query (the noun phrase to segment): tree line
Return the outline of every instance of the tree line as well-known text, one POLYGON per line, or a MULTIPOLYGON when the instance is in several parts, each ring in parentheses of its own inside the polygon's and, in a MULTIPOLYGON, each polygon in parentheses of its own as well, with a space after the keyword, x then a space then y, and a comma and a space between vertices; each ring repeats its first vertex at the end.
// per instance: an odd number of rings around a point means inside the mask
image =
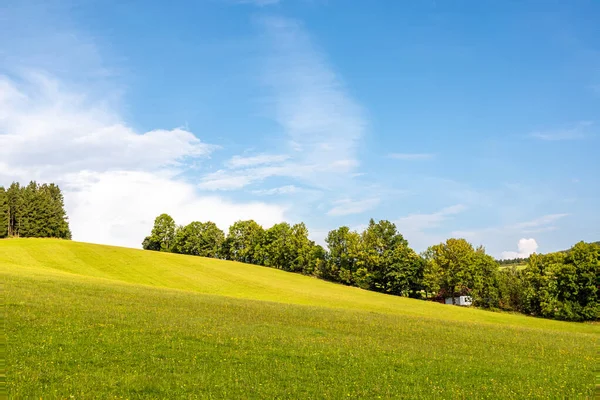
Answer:
POLYGON ((520 258, 518 257, 516 258, 495 260, 497 261, 499 265, 503 266, 516 265, 521 265, 525 264, 529 261, 529 257, 524 258, 520 258))
POLYGON ((266 229, 252 220, 234 222, 226 234, 212 222, 193 222, 185 226, 178 226, 170 215, 162 214, 156 218, 151 232, 142 243, 144 249, 208 257, 242 262, 285 270, 378 292, 420 299, 438 301, 463 295, 470 296, 475 306, 491 309, 515 311, 541 317, 573 321, 600 320, 600 244, 579 242, 568 251, 528 257, 527 268, 503 267, 481 247, 475 247, 464 239, 451 238, 444 242, 430 247, 420 255, 415 252, 392 222, 384 220, 376 222, 372 219, 361 233, 344 226, 330 231, 325 239, 327 249, 311 241, 304 222, 292 225, 283 222, 266 229))
POLYGON ((22 186, 15 181, 6 189, 0 185, 0 238, 11 237, 49 237, 71 239, 71 234, 65 209, 63 195, 59 187, 53 183, 41 185, 32 180, 28 185, 22 186))

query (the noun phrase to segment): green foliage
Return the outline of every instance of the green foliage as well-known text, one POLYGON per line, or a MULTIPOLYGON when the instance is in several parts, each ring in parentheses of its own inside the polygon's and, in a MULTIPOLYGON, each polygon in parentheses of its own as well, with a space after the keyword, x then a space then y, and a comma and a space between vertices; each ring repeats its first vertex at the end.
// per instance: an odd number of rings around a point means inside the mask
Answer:
MULTIPOLYGON (((598 291, 598 250, 599 245, 578 243, 571 251, 542 256, 533 254, 529 259, 529 267, 524 270, 513 264, 502 267, 480 247, 476 248, 464 239, 452 238, 443 243, 432 246, 420 256, 412 249, 393 223, 383 220, 376 222, 372 219, 361 234, 344 226, 330 231, 325 239, 327 250, 310 240, 305 224, 278 223, 266 230, 253 220, 237 221, 229 228, 227 237, 213 222, 193 222, 184 227, 177 227, 173 219, 165 213, 156 218, 152 233, 142 241, 144 249, 231 260, 315 276, 319 278, 365 289, 399 296, 440 300, 447 297, 471 296, 474 306, 522 312, 549 318, 572 320, 593 320, 599 318, 598 291)), ((36 204, 28 199, 27 204, 36 204)))
POLYGON ((497 280, 498 265, 492 257, 486 254, 483 248, 475 248, 464 239, 456 239, 452 238, 443 243, 432 246, 426 251, 425 256, 427 263, 424 275, 424 283, 428 292, 432 292, 444 297, 452 297, 466 295, 471 296, 474 304, 485 307, 494 307, 498 306, 499 297, 497 280))
POLYGON ((9 215, 8 198, 6 191, 4 187, 0 186, 0 238, 4 238, 8 236, 9 215))
POLYGON ((323 248, 314 244, 308 237, 308 228, 302 223, 291 226, 287 223, 277 224, 265 231, 261 226, 254 221, 237 221, 230 227, 227 239, 221 230, 212 222, 193 222, 184 227, 176 227, 174 220, 165 213, 156 218, 154 227, 150 236, 146 237, 143 242, 143 248, 147 250, 158 250, 205 257, 219 258, 267 266, 287 271, 318 275, 323 269, 325 252, 323 248))
POLYGON ((67 239, 71 239, 71 234, 65 209, 63 196, 58 186, 54 184, 38 184, 33 181, 24 187, 15 182, 6 190, 0 186, 0 237, 12 236, 21 237, 51 237, 67 239))
POLYGON ((287 223, 283 222, 275 225, 265 231, 264 239, 261 248, 261 255, 262 265, 279 269, 288 270, 293 258, 293 252, 291 240, 291 226, 287 223))
POLYGON ((420 287, 424 264, 420 258, 413 250, 409 248, 408 243, 397 230, 395 224, 383 219, 376 223, 372 218, 368 226, 361 236, 363 252, 361 256, 362 278, 363 282, 368 282, 371 290, 398 295, 408 296, 420 287))
POLYGON ((454 307, 356 289, 308 277, 242 263, 57 240, 0 240, 0 270, 2 274, 6 335, 11 341, 6 348, 6 387, 9 399, 62 398, 275 399, 369 399, 373 398, 444 399, 594 398, 599 325, 568 323, 520 315, 454 307))
POLYGON ((327 279, 372 290, 398 295, 415 297, 420 289, 424 265, 422 260, 413 250, 408 247, 408 243, 397 230, 393 223, 383 220, 376 223, 371 219, 369 225, 361 235, 344 227, 330 231, 326 239, 329 250, 325 267, 321 272, 321 276, 327 279))
POLYGON ((224 233, 212 222, 192 222, 184 227, 177 229, 172 249, 172 252, 206 257, 219 258, 221 254, 221 250, 224 240, 224 233))
POLYGON ((524 272, 515 266, 511 266, 499 270, 497 275, 498 277, 499 304, 498 304, 501 309, 511 311, 522 311, 525 291, 524 272))
POLYGON ((529 261, 529 257, 525 258, 520 258, 506 259, 496 260, 497 263, 502 266, 516 266, 525 264, 529 261))
POLYGON ((567 251, 541 255, 532 255, 527 268, 524 271, 525 298, 523 306, 524 312, 549 318, 574 321, 595 320, 600 319, 600 300, 598 292, 600 285, 600 245, 580 242, 567 251))
POLYGON ((19 236, 20 220, 23 213, 23 199, 21 187, 18 182, 13 182, 7 190, 8 214, 8 236, 19 236))
POLYGON ((362 243, 360 235, 357 232, 351 231, 348 227, 344 226, 334 230, 330 231, 325 240, 327 244, 329 251, 327 255, 327 260, 320 272, 321 277, 328 280, 340 282, 349 285, 356 285, 356 274, 358 269, 361 264, 360 259, 362 252, 362 243))
POLYGON ((145 250, 158 251, 162 250, 159 242, 154 241, 152 237, 150 236, 146 236, 148 237, 145 237, 142 243, 142 248, 145 250))
POLYGON ((164 213, 155 218, 153 229, 150 236, 144 239, 145 249, 169 252, 171 251, 175 241, 176 225, 174 219, 169 215, 164 213))
POLYGON ((223 245, 223 255, 226 259, 236 261, 255 264, 261 264, 261 248, 265 233, 263 227, 251 219, 246 221, 236 221, 229 229, 227 237, 223 245))
POLYGON ((319 252, 313 253, 314 243, 308 239, 308 231, 304 223, 296 224, 292 226, 284 222, 275 225, 265 231, 264 239, 261 249, 261 258, 263 265, 293 272, 301 272, 306 273, 314 268, 315 261, 311 261, 311 256, 319 252))

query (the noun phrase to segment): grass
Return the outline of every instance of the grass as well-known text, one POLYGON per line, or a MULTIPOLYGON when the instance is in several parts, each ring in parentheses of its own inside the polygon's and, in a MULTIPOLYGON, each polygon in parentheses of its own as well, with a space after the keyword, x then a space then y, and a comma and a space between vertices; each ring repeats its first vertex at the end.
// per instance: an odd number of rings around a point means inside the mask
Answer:
POLYGON ((500 265, 499 269, 504 269, 514 267, 518 270, 522 270, 526 268, 528 264, 526 263, 519 263, 517 264, 510 264, 500 265))
POLYGON ((267 268, 201 258, 55 240, 17 239, 0 241, 0 269, 4 283, 7 347, 7 389, 13 398, 219 398, 467 398, 592 398, 600 327, 594 324, 575 324, 443 305, 378 294, 267 268))

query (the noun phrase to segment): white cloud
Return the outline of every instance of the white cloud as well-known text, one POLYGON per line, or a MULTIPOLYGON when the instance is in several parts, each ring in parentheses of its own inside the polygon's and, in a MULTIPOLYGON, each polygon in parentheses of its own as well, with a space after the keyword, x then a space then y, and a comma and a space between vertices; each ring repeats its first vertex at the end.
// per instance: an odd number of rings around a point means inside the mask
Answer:
POLYGON ((518 223, 480 229, 467 231, 453 231, 451 235, 463 237, 470 239, 476 239, 480 240, 487 236, 493 235, 521 233, 534 233, 548 231, 556 229, 554 223, 563 218, 570 215, 565 213, 559 214, 549 214, 527 221, 518 223))
POLYGON ((535 239, 531 238, 527 239, 523 238, 518 241, 518 252, 510 251, 506 251, 502 252, 501 259, 505 259, 524 258, 528 257, 535 252, 539 247, 535 239))
POLYGON ((435 154, 425 153, 393 153, 388 156, 390 158, 401 160, 411 161, 412 160, 428 160, 433 158, 435 154))
POLYGON ((279 164, 281 165, 263 166, 254 168, 238 169, 233 170, 229 169, 224 169, 204 175, 199 183, 199 187, 204 190, 232 190, 241 189, 253 183, 261 182, 267 178, 276 176, 285 177, 293 177, 300 178, 313 167, 312 166, 287 164, 279 164))
POLYGON ((560 213, 558 214, 553 214, 545 215, 541 217, 528 221, 516 224, 511 227, 515 229, 534 228, 545 227, 569 215, 565 213, 560 213))
POLYGON ((341 79, 303 28, 297 21, 281 18, 270 18, 263 21, 272 45, 272 52, 268 58, 267 69, 264 80, 272 92, 272 105, 275 110, 276 120, 281 124, 297 152, 301 152, 306 163, 320 165, 325 161, 329 164, 338 162, 346 165, 349 169, 356 165, 356 152, 358 143, 364 132, 366 124, 361 107, 347 94, 341 79))
POLYGON ((428 214, 423 213, 415 214, 411 214, 407 216, 399 218, 394 221, 399 232, 409 241, 410 245, 418 251, 424 250, 431 245, 442 241, 446 239, 447 235, 436 232, 430 232, 440 227, 445 222, 454 216, 463 212, 468 208, 462 204, 456 204, 428 214))
POLYGON ((256 190, 252 191, 253 194, 262 195, 283 195, 297 193, 304 190, 294 185, 284 185, 286 186, 276 187, 276 188, 256 190))
POLYGON ((132 247, 140 247, 143 239, 151 230, 154 218, 161 213, 165 212, 171 215, 178 224, 186 224, 193 221, 213 221, 226 232, 228 228, 233 222, 243 219, 253 219, 266 227, 285 220, 285 208, 260 202, 236 203, 217 196, 199 196, 192 185, 164 174, 160 174, 136 171, 112 171, 110 172, 81 172, 66 178, 65 193, 66 204, 70 218, 74 239, 88 242, 114 244, 132 247))
POLYGON ((332 216, 342 216, 354 214, 359 214, 369 210, 375 207, 380 203, 380 199, 376 198, 370 198, 372 199, 356 200, 347 199, 341 200, 336 202, 334 207, 330 209, 327 213, 327 215, 332 216))
POLYGON ((272 164, 276 164, 281 163, 289 159, 291 157, 288 155, 280 155, 260 154, 255 156, 245 157, 237 155, 231 158, 226 164, 228 167, 233 169, 238 168, 251 167, 259 165, 272 164))
POLYGON ((21 179, 33 178, 44 179, 44 175, 53 175, 85 169, 100 171, 115 169, 143 170, 169 166, 177 166, 184 157, 206 157, 215 147, 204 143, 191 133, 182 129, 164 130, 154 130, 140 135, 121 121, 116 114, 104 106, 93 104, 83 96, 63 91, 59 81, 40 74, 28 75, 23 83, 18 84, 4 76, 0 76, 0 158, 3 164, 10 166, 12 172, 19 171, 28 174, 21 179))
POLYGON ((262 79, 262 83, 267 92, 264 111, 280 125, 287 139, 286 153, 277 155, 259 155, 251 157, 235 156, 225 164, 226 168, 204 176, 199 187, 206 190, 229 190, 240 189, 271 177, 284 177, 307 182, 314 186, 329 188, 343 186, 359 164, 356 155, 358 144, 364 132, 366 124, 360 107, 347 93, 339 77, 298 22, 282 18, 268 18, 260 20, 260 25, 266 32, 264 45, 267 51, 262 79))
POLYGON ((513 243, 515 236, 541 233, 553 231, 558 229, 556 224, 562 219, 570 215, 562 212, 561 214, 550 214, 546 215, 522 222, 489 227, 472 230, 458 230, 451 232, 451 236, 456 237, 462 237, 477 244, 488 243, 496 244, 493 254, 502 258, 502 248, 506 248, 511 242, 513 243))
POLYGON ((418 231, 439 226, 444 221, 450 217, 466 210, 466 206, 460 204, 450 206, 433 213, 427 214, 411 214, 405 217, 399 218, 395 222, 399 228, 406 228, 413 231, 418 231))
POLYGON ((268 226, 285 219, 286 207, 262 202, 234 202, 218 196, 202 196, 197 193, 194 185, 178 178, 178 173, 187 169, 187 161, 193 162, 207 157, 214 147, 202 142, 192 133, 182 129, 158 130, 139 134, 122 121, 117 113, 105 105, 102 99, 92 99, 65 89, 61 81, 38 74, 26 77, 20 84, 6 77, 0 77, 0 184, 8 184, 15 179, 25 183, 30 179, 57 182, 63 189, 74 240, 137 247, 149 232, 155 217, 162 212, 170 213, 180 225, 195 220, 212 220, 224 230, 237 219, 253 219, 268 226))
POLYGON ((593 121, 580 121, 571 128, 552 131, 539 131, 531 133, 530 136, 539 139, 547 141, 558 141, 571 140, 584 139, 587 135, 585 129, 590 126, 593 125, 593 121))

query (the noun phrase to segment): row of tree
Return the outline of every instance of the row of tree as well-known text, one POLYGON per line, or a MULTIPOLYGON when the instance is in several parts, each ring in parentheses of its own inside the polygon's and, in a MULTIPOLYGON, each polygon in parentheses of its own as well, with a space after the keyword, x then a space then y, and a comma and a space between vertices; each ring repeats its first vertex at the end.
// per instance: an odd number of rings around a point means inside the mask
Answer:
POLYGON ((0 238, 9 237, 50 237, 71 239, 71 233, 66 212, 64 206, 64 199, 60 188, 54 184, 39 184, 33 181, 26 186, 22 186, 18 183, 14 182, 6 189, 0 185, 0 238))
POLYGON ((151 234, 142 241, 144 249, 218 258, 260 265, 304 274, 369 290, 408 297, 442 301, 446 298, 468 295, 478 307, 516 311, 549 318, 579 321, 600 319, 600 245, 580 242, 567 252, 530 256, 527 268, 503 267, 481 247, 474 247, 464 239, 449 239, 445 242, 432 246, 420 255, 411 249, 394 224, 385 220, 377 222, 371 220, 365 230, 359 233, 343 227, 330 231, 326 238, 327 250, 309 239, 307 227, 302 223, 293 225, 281 223, 265 229, 253 220, 238 221, 229 228, 227 235, 211 222, 193 222, 185 226, 178 226, 168 214, 162 214, 156 218, 151 234))
POLYGON ((516 265, 521 265, 525 264, 529 261, 529 257, 524 258, 516 257, 518 258, 496 260, 501 266, 516 265))

